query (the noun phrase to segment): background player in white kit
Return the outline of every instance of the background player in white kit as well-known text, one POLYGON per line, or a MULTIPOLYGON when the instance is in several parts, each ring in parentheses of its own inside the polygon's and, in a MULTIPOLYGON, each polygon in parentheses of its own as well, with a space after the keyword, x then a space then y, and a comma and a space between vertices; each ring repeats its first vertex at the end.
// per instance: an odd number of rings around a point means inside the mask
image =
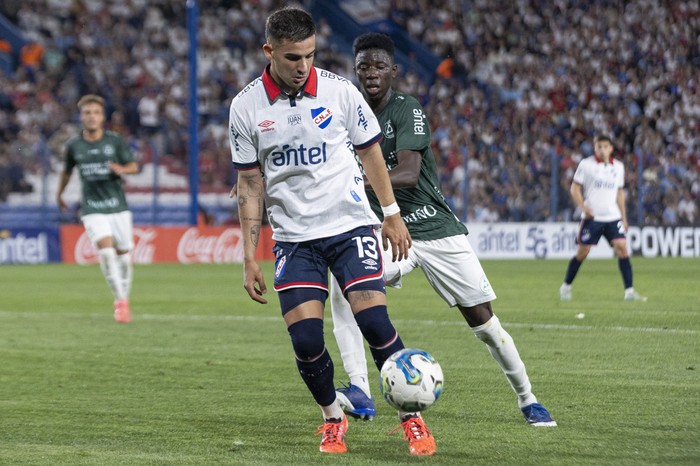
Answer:
POLYGON ((572 284, 582 263, 588 255, 592 246, 597 244, 602 235, 614 248, 624 285, 624 301, 646 301, 646 297, 640 295, 633 289, 633 278, 625 234, 628 226, 625 203, 624 180, 624 166, 622 162, 611 157, 614 149, 610 136, 600 134, 594 138, 594 155, 587 157, 580 162, 574 175, 571 192, 575 204, 581 211, 581 221, 577 238, 578 246, 575 256, 570 260, 564 281, 560 288, 560 299, 565 302, 572 299, 572 284))
MULTIPOLYGON (((458 308, 476 337, 485 343, 490 353, 498 363, 516 394, 518 405, 527 422, 534 426, 557 426, 554 421, 532 392, 529 378, 514 342, 492 311, 491 303, 496 297, 477 257, 467 239, 467 229, 453 214, 440 192, 436 163, 431 148, 431 132, 423 109, 415 98, 393 89, 397 68, 394 62, 394 44, 390 37, 383 34, 369 33, 357 38, 354 43, 355 69, 362 93, 379 120, 385 136, 380 144, 401 213, 412 237, 413 245, 406 260, 387 264, 385 270, 388 285, 394 284, 405 274, 418 267, 422 269, 432 287, 449 306, 458 308)), ((348 414, 367 419, 374 415, 374 407, 370 397, 363 343, 346 301, 331 283, 331 303, 335 334, 346 371, 351 379, 351 384, 338 390, 341 403, 348 414)), ((375 198, 370 192, 370 202, 376 213, 382 215, 375 198)), ((406 422, 403 426, 407 436, 413 426, 406 422)))
POLYGON ((244 287, 253 301, 265 303, 266 282, 255 257, 265 201, 275 243, 276 267, 274 282, 292 344, 299 373, 322 411, 325 422, 318 429, 322 436, 320 451, 328 453, 347 452, 344 436, 348 426, 347 419, 337 401, 333 381, 333 363, 325 346, 323 331, 323 312, 328 293, 328 269, 339 282, 378 366, 403 345, 387 314, 380 248, 372 226, 380 223, 367 202, 362 175, 355 160, 356 151, 386 215, 382 231, 384 247, 390 242, 396 259, 405 257, 410 246, 410 236, 400 216, 378 143, 382 136, 377 120, 357 89, 346 79, 312 66, 316 47, 314 22, 309 14, 297 8, 286 8, 271 14, 266 21, 264 52, 270 63, 259 78, 250 83, 232 101, 230 111, 230 143, 234 165, 239 171, 237 187, 240 220, 244 244, 244 287))
POLYGON ((130 250, 134 249, 132 215, 128 208, 122 183, 122 175, 137 173, 138 167, 133 154, 124 140, 114 132, 105 130, 105 103, 103 98, 97 95, 85 95, 79 101, 80 120, 83 126, 81 134, 68 142, 65 155, 65 167, 58 184, 57 201, 60 210, 68 208, 62 196, 69 181, 74 167, 78 167, 82 189, 80 215, 89 238, 98 250, 100 267, 114 295, 114 319, 120 323, 130 323, 131 315, 128 299, 133 276, 130 250))

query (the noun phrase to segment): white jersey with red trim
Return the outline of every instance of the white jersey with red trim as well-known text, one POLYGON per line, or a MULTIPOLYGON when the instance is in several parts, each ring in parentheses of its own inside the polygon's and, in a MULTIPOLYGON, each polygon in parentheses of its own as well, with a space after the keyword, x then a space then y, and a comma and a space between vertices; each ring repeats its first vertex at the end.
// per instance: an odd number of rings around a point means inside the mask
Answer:
POLYGON ((574 182, 582 185, 584 202, 593 210, 594 221, 605 222, 620 220, 622 215, 617 202, 618 190, 624 187, 624 166, 622 162, 611 158, 608 164, 594 155, 583 159, 579 164, 573 178, 574 182))
POLYGON ((284 93, 271 78, 268 65, 262 76, 249 84, 233 99, 230 109, 230 142, 233 164, 239 171, 260 167, 265 179, 267 212, 275 241, 298 242, 333 236, 363 225, 376 225, 380 222, 369 206, 361 173, 355 157, 355 149, 363 149, 381 140, 382 134, 375 116, 356 87, 346 79, 322 69, 312 68, 305 86, 296 94, 291 96, 284 93))

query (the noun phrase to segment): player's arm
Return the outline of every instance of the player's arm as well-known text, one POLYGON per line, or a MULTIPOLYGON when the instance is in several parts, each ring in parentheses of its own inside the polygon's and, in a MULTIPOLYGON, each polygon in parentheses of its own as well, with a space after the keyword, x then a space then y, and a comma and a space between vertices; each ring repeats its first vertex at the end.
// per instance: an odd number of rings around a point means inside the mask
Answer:
POLYGON ((575 205, 579 208, 584 212, 586 218, 593 218, 593 212, 591 208, 585 203, 583 196, 582 186, 579 182, 573 181, 571 186, 570 191, 575 205))
POLYGON ((244 287, 253 301, 266 304, 267 300, 262 297, 267 291, 262 270, 254 258, 259 241, 264 207, 264 184, 261 169, 257 167, 249 170, 239 170, 237 188, 239 218, 243 237, 244 259, 244 287))
POLYGON ((623 227, 626 232, 628 228, 628 223, 626 213, 626 196, 624 190, 620 187, 617 192, 616 201, 621 213, 621 219, 623 227))
MULTIPOLYGON (((397 155, 398 164, 388 172, 391 183, 393 189, 410 188, 415 188, 418 183, 421 168, 422 156, 419 152, 411 150, 400 150, 397 155)), ((372 190, 371 186, 367 185, 367 189, 372 190)))
POLYGON ((62 197, 64 191, 70 180, 72 173, 72 169, 67 171, 62 171, 58 184, 56 199, 58 206, 61 211, 65 210, 68 207, 62 197))
POLYGON ((411 150, 400 150, 397 155, 398 164, 388 173, 391 181, 392 187, 397 189, 402 188, 413 188, 417 186, 421 168, 422 156, 419 152, 411 150))
POLYGON ((384 251, 388 249, 388 242, 392 247, 392 260, 396 261, 407 257, 412 241, 398 209, 385 163, 379 144, 375 143, 364 149, 358 149, 357 152, 371 186, 375 192, 383 210, 388 209, 389 215, 385 212, 382 228, 382 239, 384 251))
POLYGON ((134 174, 138 173, 138 166, 137 162, 133 161, 125 164, 110 163, 110 169, 116 174, 121 176, 122 175, 134 174))

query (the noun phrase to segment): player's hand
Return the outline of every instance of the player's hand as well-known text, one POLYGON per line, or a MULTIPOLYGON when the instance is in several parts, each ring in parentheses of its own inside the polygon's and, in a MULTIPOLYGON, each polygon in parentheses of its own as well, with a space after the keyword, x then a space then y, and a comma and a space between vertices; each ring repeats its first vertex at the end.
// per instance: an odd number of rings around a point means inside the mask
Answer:
POLYGON ((384 218, 381 232, 383 249, 387 250, 390 243, 392 250, 392 262, 404 259, 408 257, 408 251, 412 244, 410 235, 402 219, 399 213, 384 218))
POLYGON ((267 304, 267 300, 262 297, 267 291, 262 271, 256 261, 244 261, 244 287, 252 300, 262 304, 267 304))
POLYGON ((233 198, 237 196, 237 184, 234 184, 230 191, 229 196, 231 198, 233 198))
POLYGON ((67 210, 68 206, 63 199, 61 195, 58 195, 57 198, 57 203, 60 211, 64 211, 67 210))
POLYGON ((111 162, 108 162, 109 167, 111 171, 120 176, 124 174, 125 172, 125 167, 122 165, 111 162))

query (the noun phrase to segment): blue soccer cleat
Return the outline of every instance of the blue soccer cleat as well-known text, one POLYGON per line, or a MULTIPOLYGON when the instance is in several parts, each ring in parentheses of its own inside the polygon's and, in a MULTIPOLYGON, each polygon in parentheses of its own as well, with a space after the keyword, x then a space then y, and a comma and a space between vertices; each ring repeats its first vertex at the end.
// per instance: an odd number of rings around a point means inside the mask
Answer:
POLYGON ((533 403, 521 409, 526 421, 531 425, 537 427, 554 427, 558 425, 552 418, 545 407, 538 403, 533 403))
POLYGON ((341 407, 346 414, 356 419, 371 420, 374 418, 376 413, 373 398, 368 397, 360 388, 350 383, 347 385, 343 383, 343 387, 336 390, 336 396, 341 407))

